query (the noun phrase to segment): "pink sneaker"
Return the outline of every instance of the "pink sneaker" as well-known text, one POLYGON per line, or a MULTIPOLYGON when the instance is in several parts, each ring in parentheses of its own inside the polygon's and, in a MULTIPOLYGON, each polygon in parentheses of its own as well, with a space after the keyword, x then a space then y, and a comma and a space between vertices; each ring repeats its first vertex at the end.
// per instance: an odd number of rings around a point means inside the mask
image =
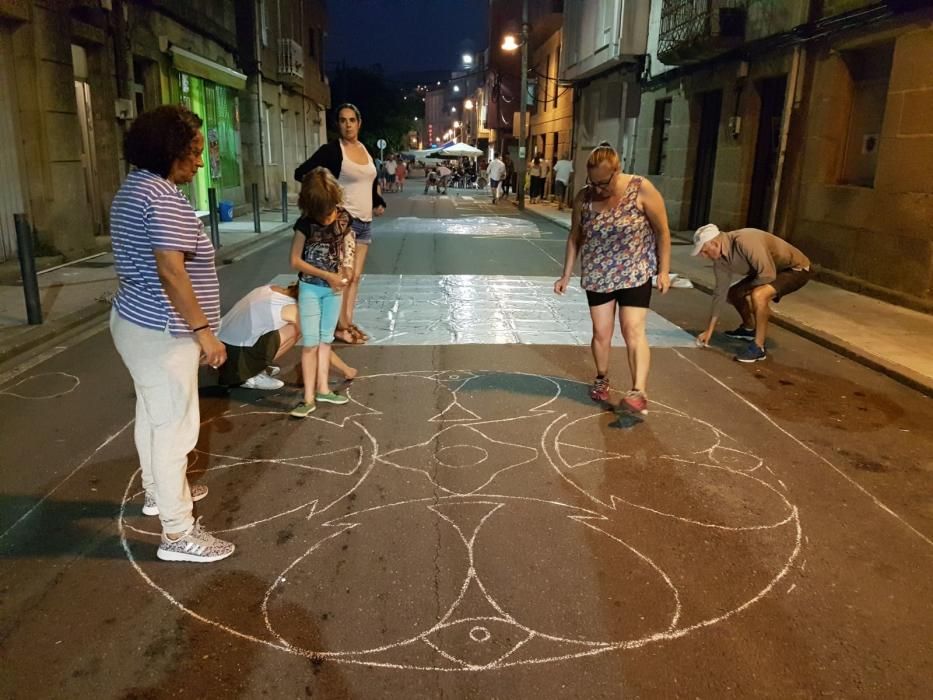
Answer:
POLYGON ((622 400, 625 407, 632 412, 635 413, 648 414, 647 407, 648 403, 645 394, 642 392, 633 390, 626 393, 622 400))
POLYGON ((601 378, 597 377, 594 382, 590 390, 590 397, 593 401, 604 402, 608 400, 609 396, 609 383, 608 378, 605 377, 601 378))

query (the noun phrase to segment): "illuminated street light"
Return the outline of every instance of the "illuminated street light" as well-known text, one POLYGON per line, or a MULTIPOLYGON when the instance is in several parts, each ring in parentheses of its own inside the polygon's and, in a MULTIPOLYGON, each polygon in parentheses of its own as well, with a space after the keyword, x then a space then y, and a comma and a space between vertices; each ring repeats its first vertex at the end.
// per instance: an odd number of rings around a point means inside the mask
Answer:
POLYGON ((457 111, 455 106, 452 106, 450 111, 452 112, 450 113, 456 113, 456 111, 457 111))
POLYGON ((461 124, 461 122, 459 121, 454 121, 453 125, 455 129, 458 128, 460 128, 461 124))
POLYGON ((517 42, 515 36, 511 34, 509 34, 504 37, 501 48, 506 51, 513 51, 518 49, 522 45, 517 42))
POLYGON ((471 99, 467 99, 464 103, 464 108, 468 110, 472 110, 474 106, 474 104, 472 100, 471 99))
POLYGON ((455 92, 460 92, 460 88, 459 85, 454 85, 453 90, 455 92))
POLYGON ((462 61, 465 66, 472 65, 473 63, 473 57, 471 54, 465 53, 462 56, 462 61))

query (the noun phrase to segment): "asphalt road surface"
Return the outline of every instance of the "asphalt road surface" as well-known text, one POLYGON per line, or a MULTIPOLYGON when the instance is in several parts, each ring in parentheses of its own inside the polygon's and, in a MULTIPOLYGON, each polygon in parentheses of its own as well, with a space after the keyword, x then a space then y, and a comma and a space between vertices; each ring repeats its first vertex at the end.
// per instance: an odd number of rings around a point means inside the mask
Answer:
MULTIPOLYGON (((933 414, 929 399, 777 327, 772 330, 769 360, 750 367, 733 362, 725 339, 709 350, 692 346, 688 335, 703 326, 710 298, 695 289, 677 289, 653 299, 651 413, 639 419, 590 402, 585 302, 560 306, 541 288, 559 274, 565 232, 468 192, 425 196, 413 181, 413 193, 390 195, 389 213, 378 223, 361 295, 367 321, 393 330, 366 346, 337 348, 361 375, 344 389, 353 400, 345 407, 323 407, 303 422, 285 415, 297 399, 295 351, 282 364, 288 386, 277 393, 218 389, 207 373, 202 378, 202 430, 189 477, 211 488, 196 513, 238 545, 235 556, 214 565, 167 564, 154 558, 159 523, 144 516, 132 434, 134 391, 105 329, 99 326, 61 344, 65 349, 0 384, 0 696, 104 698, 609 698, 830 697, 917 698, 933 696, 933 414)), ((250 289, 287 272, 284 240, 220 271, 225 309, 250 289)), ((611 377, 624 390, 625 352, 615 348, 611 377)))

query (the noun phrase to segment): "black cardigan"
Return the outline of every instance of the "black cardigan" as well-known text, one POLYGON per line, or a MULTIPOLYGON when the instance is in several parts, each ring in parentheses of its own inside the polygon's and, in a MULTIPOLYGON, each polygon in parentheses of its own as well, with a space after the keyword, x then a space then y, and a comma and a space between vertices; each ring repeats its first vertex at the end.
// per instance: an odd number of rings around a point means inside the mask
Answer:
MULTIPOLYGON (((335 141, 322 146, 306 161, 295 170, 294 177, 298 182, 302 182, 304 176, 317 167, 324 167, 329 170, 334 177, 339 179, 343 158, 343 153, 339 143, 335 141)), ((377 190, 378 182, 378 173, 373 182, 372 191, 372 207, 375 208, 379 206, 386 207, 386 203, 377 190)))

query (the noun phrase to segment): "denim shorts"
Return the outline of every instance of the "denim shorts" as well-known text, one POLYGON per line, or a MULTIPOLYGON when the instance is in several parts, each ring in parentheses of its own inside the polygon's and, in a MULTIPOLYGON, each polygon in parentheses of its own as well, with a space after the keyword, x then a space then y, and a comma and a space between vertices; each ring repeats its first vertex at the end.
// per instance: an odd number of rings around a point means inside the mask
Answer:
POLYGON ((329 285, 320 285, 300 281, 298 303, 303 346, 311 347, 321 344, 329 344, 333 342, 341 306, 341 297, 335 294, 329 285))
POLYGON ((372 230, 372 221, 364 221, 354 218, 351 221, 351 227, 354 232, 356 242, 365 245, 370 245, 373 239, 372 230))

